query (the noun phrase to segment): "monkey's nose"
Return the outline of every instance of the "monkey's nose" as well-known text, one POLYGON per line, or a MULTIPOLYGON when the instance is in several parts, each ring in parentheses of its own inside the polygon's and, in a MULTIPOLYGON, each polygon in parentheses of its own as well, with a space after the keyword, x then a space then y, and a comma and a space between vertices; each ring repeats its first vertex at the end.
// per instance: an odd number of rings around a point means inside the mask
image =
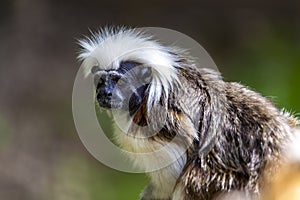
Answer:
POLYGON ((103 93, 99 92, 97 95, 97 97, 96 97, 98 102, 101 107, 107 108, 111 108, 112 95, 111 94, 103 93))

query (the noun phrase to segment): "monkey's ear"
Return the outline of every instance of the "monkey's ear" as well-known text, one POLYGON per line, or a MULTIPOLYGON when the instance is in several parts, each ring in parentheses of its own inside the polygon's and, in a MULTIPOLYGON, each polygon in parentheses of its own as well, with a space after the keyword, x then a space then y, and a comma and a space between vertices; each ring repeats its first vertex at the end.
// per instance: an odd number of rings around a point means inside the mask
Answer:
POLYGON ((82 61, 81 67, 83 68, 84 77, 86 78, 89 75, 94 73, 95 72, 99 70, 99 63, 96 58, 90 57, 87 58, 82 61))

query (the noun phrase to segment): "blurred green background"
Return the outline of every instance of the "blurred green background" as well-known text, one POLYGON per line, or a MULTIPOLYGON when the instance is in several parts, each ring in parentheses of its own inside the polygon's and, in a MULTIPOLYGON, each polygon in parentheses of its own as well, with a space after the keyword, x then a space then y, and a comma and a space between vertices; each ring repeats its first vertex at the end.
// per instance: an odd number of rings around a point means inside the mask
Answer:
POLYGON ((296 114, 300 112, 300 96, 299 92, 300 62, 300 4, 298 0, 290 1, 279 0, 267 1, 243 1, 233 0, 224 2, 214 1, 169 0, 165 1, 121 1, 95 0, 91 1, 63 0, 1 0, 0 5, 0 199, 11 200, 70 200, 125 200, 138 199, 139 193, 149 180, 142 174, 129 174, 116 171, 103 165, 92 157, 84 147, 77 135, 72 119, 71 100, 73 82, 80 64, 76 60, 78 48, 75 41, 88 33, 88 28, 94 29, 106 25, 125 25, 133 27, 153 26, 169 28, 185 33, 195 39, 210 53, 226 80, 240 82, 272 99, 276 105, 296 114))

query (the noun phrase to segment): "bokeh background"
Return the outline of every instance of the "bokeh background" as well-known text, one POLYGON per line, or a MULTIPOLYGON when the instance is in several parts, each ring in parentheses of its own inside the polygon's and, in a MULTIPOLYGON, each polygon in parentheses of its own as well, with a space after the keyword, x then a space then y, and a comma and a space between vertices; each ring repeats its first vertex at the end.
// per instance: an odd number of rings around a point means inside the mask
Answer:
POLYGON ((141 174, 129 174, 116 171, 106 167, 92 157, 83 146, 76 132, 72 119, 71 100, 73 82, 80 64, 76 59, 78 48, 75 40, 89 34, 89 28, 94 30, 105 25, 125 25, 133 27, 155 26, 169 28, 185 33, 195 39, 209 52, 227 81, 237 81, 245 84, 273 100, 278 107, 284 108, 296 114, 300 112, 300 94, 299 90, 300 64, 300 0, 252 0, 247 1, 231 0, 225 1, 157 0, 145 1, 135 0, 131 1, 101 0, 86 1, 80 0, 0 0, 0 200, 7 200, 126 200, 137 199, 140 192, 147 182, 147 178, 141 174))

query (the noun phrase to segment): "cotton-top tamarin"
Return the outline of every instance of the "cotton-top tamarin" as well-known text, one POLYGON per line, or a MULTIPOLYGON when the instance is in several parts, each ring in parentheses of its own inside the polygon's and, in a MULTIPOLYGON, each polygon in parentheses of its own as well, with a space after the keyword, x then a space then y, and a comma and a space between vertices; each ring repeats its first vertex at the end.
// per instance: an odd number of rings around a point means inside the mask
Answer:
POLYGON ((263 185, 267 183, 281 161, 281 153, 290 136, 294 131, 297 121, 287 113, 277 109, 272 102, 259 94, 238 83, 230 82, 224 82, 218 72, 211 69, 200 68, 188 52, 175 47, 164 46, 146 34, 132 29, 115 29, 103 29, 89 38, 79 41, 82 48, 79 58, 83 61, 91 57, 95 58, 98 63, 94 66, 84 66, 86 71, 94 76, 95 82, 96 99, 101 108, 127 110, 135 127, 128 130, 130 133, 117 136, 119 145, 136 153, 155 150, 168 144, 173 148, 164 150, 159 157, 151 156, 142 162, 133 160, 141 168, 146 170, 159 164, 164 158, 168 159, 177 156, 181 149, 187 150, 170 165, 154 172, 148 173, 151 181, 141 194, 141 200, 208 200, 217 198, 224 193, 234 190, 242 191, 254 198, 258 196, 263 185), (142 128, 148 126, 152 130, 160 129, 153 134, 144 133, 142 128))

